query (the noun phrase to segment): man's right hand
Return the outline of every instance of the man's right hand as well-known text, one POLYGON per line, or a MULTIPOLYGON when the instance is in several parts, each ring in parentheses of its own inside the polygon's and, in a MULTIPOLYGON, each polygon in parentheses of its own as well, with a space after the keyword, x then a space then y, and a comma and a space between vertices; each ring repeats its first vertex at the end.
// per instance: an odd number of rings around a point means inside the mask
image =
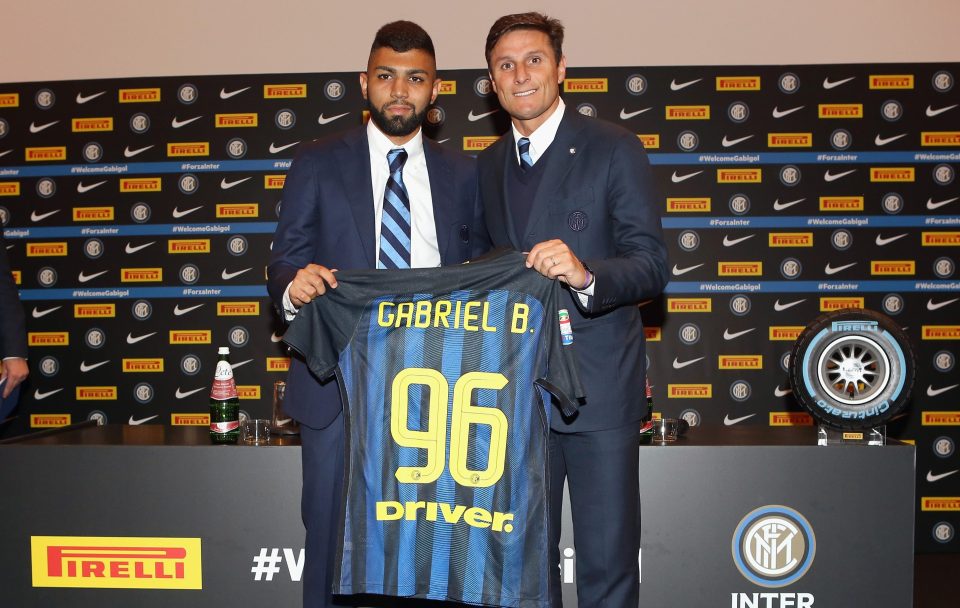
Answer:
POLYGON ((330 269, 324 266, 316 264, 310 264, 299 270, 290 285, 288 294, 291 302, 298 309, 318 296, 323 295, 329 287, 335 289, 338 285, 335 275, 336 269, 330 269))

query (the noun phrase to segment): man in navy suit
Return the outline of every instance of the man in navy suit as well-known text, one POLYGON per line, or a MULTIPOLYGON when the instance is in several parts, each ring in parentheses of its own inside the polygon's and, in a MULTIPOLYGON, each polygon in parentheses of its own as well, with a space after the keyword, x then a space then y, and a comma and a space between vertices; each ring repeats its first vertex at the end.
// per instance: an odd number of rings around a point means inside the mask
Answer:
MULTIPOLYGON (((289 322, 301 306, 337 287, 336 270, 375 268, 431 267, 458 263, 485 252, 488 247, 477 192, 475 162, 470 158, 447 150, 422 136, 421 123, 438 94, 441 81, 437 76, 434 47, 428 34, 415 23, 401 21, 384 25, 376 35, 360 85, 371 116, 368 125, 301 147, 287 175, 268 274, 268 289, 273 300, 289 322)), ((331 583, 337 538, 344 459, 344 421, 337 382, 320 383, 299 358, 292 359, 284 407, 301 425, 303 473, 302 514, 307 533, 304 579, 304 607, 331 606, 331 583)))
MULTIPOLYGON (((558 93, 565 76, 566 62, 562 52, 563 28, 560 22, 535 12, 502 17, 491 27, 486 44, 486 57, 492 84, 502 107, 512 118, 512 130, 479 155, 480 186, 488 231, 494 246, 508 245, 529 253, 525 263, 545 276, 562 281, 570 289, 567 303, 586 400, 575 417, 565 419, 556 408, 552 413, 550 442, 552 534, 558 542, 564 479, 569 488, 575 537, 578 607, 637 607, 639 590, 638 556, 640 536, 638 469, 639 424, 646 411, 644 331, 637 303, 660 294, 668 280, 667 259, 657 207, 660 201, 645 152, 635 134, 566 108, 558 93)), ((553 581, 553 601, 560 606, 559 570, 553 581)), ((551 564, 560 563, 559 546, 551 543, 551 564)))
POLYGON ((0 229, 0 357, 2 364, 0 375, 0 421, 4 420, 15 407, 17 394, 13 392, 27 376, 29 372, 26 360, 27 350, 25 315, 19 299, 16 285, 13 280, 3 237, 0 229))

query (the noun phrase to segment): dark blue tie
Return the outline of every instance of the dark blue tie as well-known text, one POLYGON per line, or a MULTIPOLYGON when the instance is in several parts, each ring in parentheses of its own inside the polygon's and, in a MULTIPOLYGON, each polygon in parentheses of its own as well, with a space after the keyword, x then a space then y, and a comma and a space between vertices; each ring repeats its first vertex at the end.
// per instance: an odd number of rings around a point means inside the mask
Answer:
POLYGON ((518 149, 521 168, 526 171, 532 168, 533 162, 529 152, 530 144, 530 140, 526 137, 518 139, 518 149))
POLYGON ((390 172, 386 185, 382 213, 378 268, 383 269, 409 268, 411 260, 411 221, 409 196, 403 181, 402 170, 408 155, 404 149, 398 148, 390 151, 387 156, 390 172))

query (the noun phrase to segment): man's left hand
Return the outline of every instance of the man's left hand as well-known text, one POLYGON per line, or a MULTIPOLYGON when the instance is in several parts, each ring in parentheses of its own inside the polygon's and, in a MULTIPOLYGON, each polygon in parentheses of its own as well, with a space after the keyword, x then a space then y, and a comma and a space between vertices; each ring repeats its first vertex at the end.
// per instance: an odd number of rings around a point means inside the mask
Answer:
POLYGON ((29 368, 25 359, 21 358, 10 358, 2 361, 3 369, 2 376, 6 380, 3 384, 3 392, 2 397, 7 398, 13 391, 29 374, 29 368))
POLYGON ((557 239, 537 243, 526 256, 526 267, 535 269, 544 276, 553 279, 558 279, 576 289, 581 289, 586 286, 588 278, 587 270, 583 264, 569 247, 562 241, 557 239))

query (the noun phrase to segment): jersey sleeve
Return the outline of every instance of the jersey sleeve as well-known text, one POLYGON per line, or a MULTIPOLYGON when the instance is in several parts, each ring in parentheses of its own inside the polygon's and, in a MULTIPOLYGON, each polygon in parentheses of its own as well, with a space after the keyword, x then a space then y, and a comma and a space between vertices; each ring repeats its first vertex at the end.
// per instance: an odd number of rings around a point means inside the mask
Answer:
POLYGON ((559 287, 554 280, 555 287, 549 297, 552 304, 548 308, 548 325, 544 345, 548 354, 546 374, 536 382, 552 394, 564 416, 571 417, 577 413, 580 401, 586 397, 577 366, 573 340, 566 344, 561 329, 561 317, 557 306, 560 294, 559 287))
POLYGON ((347 309, 337 302, 339 294, 332 291, 326 295, 318 297, 301 308, 284 335, 283 341, 303 356, 308 367, 321 381, 333 375, 338 364, 340 352, 347 346, 351 338, 348 328, 352 329, 355 324, 349 322, 347 309))

